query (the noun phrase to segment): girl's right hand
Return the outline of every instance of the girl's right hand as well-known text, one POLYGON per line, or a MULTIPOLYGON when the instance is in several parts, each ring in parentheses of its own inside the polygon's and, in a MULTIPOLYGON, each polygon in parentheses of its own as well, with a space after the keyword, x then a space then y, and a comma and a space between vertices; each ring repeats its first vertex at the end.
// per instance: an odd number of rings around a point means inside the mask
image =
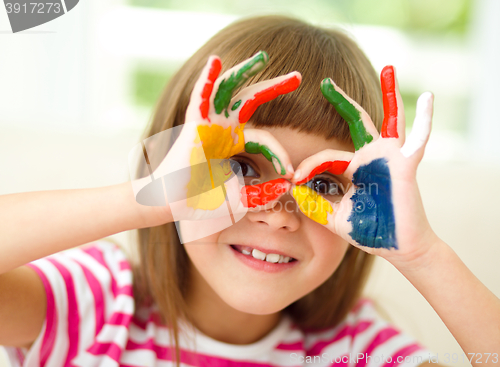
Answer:
MULTIPOLYGON (((245 124, 251 117, 258 106, 279 96, 293 91, 300 85, 301 73, 295 72, 249 86, 239 91, 233 98, 233 92, 253 76, 264 69, 268 61, 268 55, 262 51, 218 76, 222 67, 220 59, 216 56, 210 57, 193 89, 184 124, 179 136, 166 156, 152 174, 155 179, 162 178, 168 202, 174 220, 199 220, 228 216, 228 204, 234 213, 246 213, 248 207, 259 208, 270 205, 289 189, 292 184, 283 178, 291 178, 294 172, 287 152, 269 132, 257 129, 244 129, 245 124), (266 187, 245 187, 241 175, 235 175, 238 165, 235 161, 230 162, 229 158, 244 151, 251 153, 262 153, 274 166, 276 172, 284 177, 264 184, 266 187)), ((162 188, 158 181, 157 187, 162 188)))

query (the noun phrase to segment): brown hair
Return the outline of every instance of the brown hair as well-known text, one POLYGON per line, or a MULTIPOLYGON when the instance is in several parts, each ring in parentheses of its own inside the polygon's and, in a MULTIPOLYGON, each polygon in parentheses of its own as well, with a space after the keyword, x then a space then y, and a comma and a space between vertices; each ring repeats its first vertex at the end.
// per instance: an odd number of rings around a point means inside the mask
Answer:
MULTIPOLYGON (((348 125, 320 93, 320 81, 330 76, 342 89, 365 109, 379 129, 383 117, 380 86, 378 78, 368 59, 353 41, 340 31, 316 27, 295 19, 281 16, 261 16, 236 22, 219 32, 194 54, 171 79, 162 94, 144 138, 151 136, 161 131, 183 124, 192 88, 209 56, 218 55, 224 64, 222 72, 263 50, 269 54, 270 60, 265 70, 249 80, 247 84, 276 77, 296 70, 302 74, 302 83, 295 92, 281 96, 259 107, 251 119, 254 126, 277 126, 290 128, 345 142, 351 142, 348 125)), ((135 267, 135 292, 138 306, 149 298, 158 308, 164 323, 169 326, 176 348, 177 362, 179 353, 177 319, 189 320, 186 310, 184 296, 187 287, 190 261, 177 236, 174 222, 160 226, 138 230, 139 265, 135 267)), ((283 312, 288 313, 299 327, 306 329, 324 328, 337 325, 354 305, 359 296, 371 267, 373 257, 350 245, 341 263, 330 278, 315 290, 287 307, 283 312)))

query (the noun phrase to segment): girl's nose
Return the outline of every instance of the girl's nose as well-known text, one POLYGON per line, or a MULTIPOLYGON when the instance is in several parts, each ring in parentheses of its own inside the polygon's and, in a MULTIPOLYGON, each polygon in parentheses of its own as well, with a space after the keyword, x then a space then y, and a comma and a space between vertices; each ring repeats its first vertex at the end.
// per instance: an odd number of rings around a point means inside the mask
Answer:
POLYGON ((276 201, 272 207, 268 209, 259 211, 249 211, 246 215, 250 221, 261 223, 270 227, 276 230, 284 230, 292 232, 297 231, 300 226, 300 213, 295 201, 289 192, 285 194, 280 197, 280 199, 276 201))

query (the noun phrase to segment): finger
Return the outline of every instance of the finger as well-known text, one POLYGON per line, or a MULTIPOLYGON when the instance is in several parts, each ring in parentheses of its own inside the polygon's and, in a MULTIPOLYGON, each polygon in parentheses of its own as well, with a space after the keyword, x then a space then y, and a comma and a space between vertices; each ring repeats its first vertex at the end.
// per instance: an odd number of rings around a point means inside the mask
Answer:
POLYGON ((381 130, 381 136, 384 138, 401 138, 404 142, 405 128, 405 122, 404 109, 397 80, 395 74, 395 70, 393 66, 385 66, 381 73, 381 84, 384 112, 384 118, 381 130))
POLYGON ((208 116, 210 104, 210 97, 212 93, 215 82, 221 70, 221 59, 217 56, 210 56, 195 85, 191 94, 190 101, 186 114, 186 121, 190 122, 194 121, 205 120, 211 121, 208 116))
POLYGON ((231 110, 238 114, 238 121, 241 123, 246 123, 251 117, 257 108, 259 106, 274 99, 280 95, 289 93, 297 89, 301 81, 301 74, 298 72, 293 72, 270 80, 268 80, 258 83, 246 88, 239 93, 233 99, 231 110))
POLYGON ((330 149, 326 149, 309 157, 302 161, 295 172, 292 181, 299 185, 310 181, 313 177, 326 171, 327 171, 335 175, 343 175, 354 155, 353 153, 345 151, 341 151, 330 149))
POLYGON ((280 198, 284 194, 289 191, 292 184, 287 180, 283 178, 272 180, 261 184, 244 186, 241 190, 241 201, 244 207, 262 210, 267 208, 280 198))
POLYGON ((433 104, 434 97, 432 93, 428 92, 424 92, 419 98, 417 102, 416 115, 411 132, 401 150, 401 153, 406 157, 410 157, 425 146, 429 138, 432 124, 433 104))
POLYGON ((262 70, 267 64, 269 58, 266 52, 261 51, 250 58, 228 70, 219 78, 215 85, 216 90, 216 94, 214 98, 214 106, 216 114, 220 114, 225 110, 226 116, 228 115, 227 108, 230 103, 234 90, 238 88, 250 78, 262 70))
POLYGON ((291 177, 294 172, 288 152, 285 149, 271 133, 267 131, 259 129, 244 129, 245 147, 245 152, 252 154, 262 154, 268 161, 272 163, 276 173, 284 176, 288 175, 291 177))
POLYGON ((369 116, 358 104, 344 93, 339 87, 335 85, 331 78, 325 78, 321 84, 321 89, 322 93, 328 101, 334 107, 344 120, 348 123, 352 140, 354 144, 355 150, 358 150, 366 144, 371 142, 374 138, 378 138, 378 133, 369 116))

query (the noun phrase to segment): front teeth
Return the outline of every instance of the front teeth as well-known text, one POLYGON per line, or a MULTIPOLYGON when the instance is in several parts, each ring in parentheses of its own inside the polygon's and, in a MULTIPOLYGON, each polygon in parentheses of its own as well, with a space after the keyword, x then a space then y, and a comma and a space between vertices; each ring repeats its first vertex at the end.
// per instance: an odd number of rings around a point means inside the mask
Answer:
MULTIPOLYGON (((283 255, 275 254, 266 254, 256 249, 253 249, 251 253, 252 257, 256 258, 257 259, 273 263, 287 263, 289 262, 291 258, 287 256, 285 258, 283 255)), ((242 253, 248 255, 250 254, 250 252, 246 250, 242 250, 242 253)))

